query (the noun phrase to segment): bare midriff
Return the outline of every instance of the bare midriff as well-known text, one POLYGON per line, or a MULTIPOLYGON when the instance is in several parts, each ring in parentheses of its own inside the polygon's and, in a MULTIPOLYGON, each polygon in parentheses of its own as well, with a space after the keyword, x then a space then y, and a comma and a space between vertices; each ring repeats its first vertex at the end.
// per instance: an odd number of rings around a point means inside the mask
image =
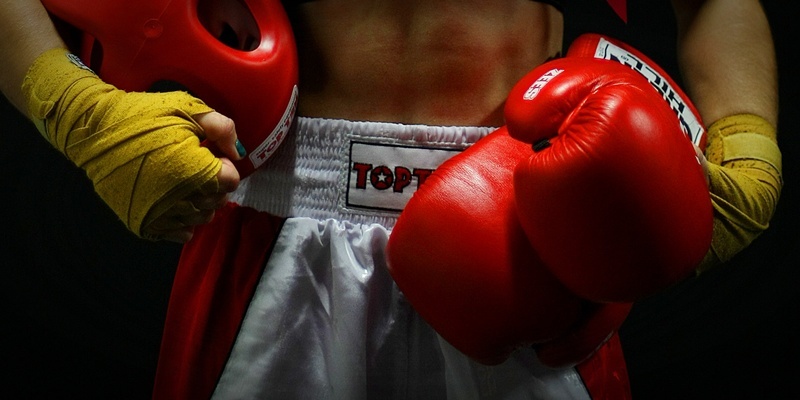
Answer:
POLYGON ((303 116, 435 125, 498 126, 502 124, 502 107, 509 90, 523 75, 561 50, 563 21, 561 13, 550 6, 528 0, 325 0, 302 4, 295 17, 301 68, 299 114, 303 116))

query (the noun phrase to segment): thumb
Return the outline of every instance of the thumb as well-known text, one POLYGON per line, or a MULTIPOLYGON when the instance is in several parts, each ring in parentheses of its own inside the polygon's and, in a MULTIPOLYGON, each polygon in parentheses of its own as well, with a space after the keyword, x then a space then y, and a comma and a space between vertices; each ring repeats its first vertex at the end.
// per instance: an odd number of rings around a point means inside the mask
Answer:
POLYGON ((694 149, 696 154, 697 161, 702 167, 706 181, 707 185, 710 185, 710 180, 709 163, 706 158, 701 149, 696 145, 694 145, 694 149))
POLYGON ((196 122, 203 128, 206 139, 224 154, 234 160, 238 160, 242 158, 246 155, 246 151, 237 137, 235 126, 233 120, 215 111, 206 113, 195 116, 196 122))

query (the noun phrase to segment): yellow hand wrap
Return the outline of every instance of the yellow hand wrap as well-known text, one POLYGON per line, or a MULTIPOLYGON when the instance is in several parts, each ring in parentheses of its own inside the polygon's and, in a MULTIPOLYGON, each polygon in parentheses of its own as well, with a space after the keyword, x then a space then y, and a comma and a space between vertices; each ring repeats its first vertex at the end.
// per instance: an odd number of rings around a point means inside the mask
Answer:
POLYGON ((697 271, 702 272, 715 265, 729 260, 737 253, 746 247, 762 232, 767 229, 777 204, 782 186, 781 165, 781 153, 777 144, 776 130, 769 122, 755 115, 743 114, 724 118, 712 124, 708 132, 708 145, 706 149, 706 157, 709 162, 710 191, 714 209, 713 236, 711 248, 697 271))
POLYGON ((216 176, 222 164, 208 149, 201 147, 199 137, 204 131, 191 117, 213 110, 197 99, 183 92, 163 93, 128 93, 104 82, 64 49, 53 49, 39 56, 29 70, 22 85, 31 118, 45 138, 77 166, 85 170, 96 191, 132 232, 144 237, 153 237, 148 228, 151 223, 188 195, 198 191, 208 193, 217 191, 216 176))

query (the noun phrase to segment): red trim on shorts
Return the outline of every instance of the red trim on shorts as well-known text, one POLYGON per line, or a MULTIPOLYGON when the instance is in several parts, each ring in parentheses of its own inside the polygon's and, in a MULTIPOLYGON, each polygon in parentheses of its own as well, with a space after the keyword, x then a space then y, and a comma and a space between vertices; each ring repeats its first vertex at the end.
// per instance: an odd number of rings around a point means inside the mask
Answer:
POLYGON ((619 337, 616 332, 593 356, 576 367, 590 395, 593 400, 628 400, 632 398, 626 364, 619 337))
POLYGON ((194 238, 185 245, 177 269, 169 304, 156 375, 153 399, 207 399, 211 397, 228 358, 242 321, 266 262, 285 219, 230 203, 216 212, 214 221, 195 229, 194 238))
MULTIPOLYGON (((214 221, 196 229, 193 239, 185 245, 176 273, 165 324, 153 396, 155 400, 204 399, 210 398, 222 373, 261 274, 285 219, 230 203, 217 212, 214 221)), ((630 384, 619 338, 616 334, 589 359, 576 367, 592 399, 597 400, 631 400, 630 384)))

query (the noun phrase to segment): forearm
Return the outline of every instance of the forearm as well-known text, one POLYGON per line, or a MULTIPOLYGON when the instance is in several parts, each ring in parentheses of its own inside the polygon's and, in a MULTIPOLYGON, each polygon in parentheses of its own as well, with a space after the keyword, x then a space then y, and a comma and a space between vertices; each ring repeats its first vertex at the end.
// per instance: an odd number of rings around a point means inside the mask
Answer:
POLYGON ((21 90, 22 81, 28 69, 36 58, 45 51, 57 47, 65 47, 63 43, 44 8, 38 0, 0 0, 0 38, 0 57, 3 61, 5 71, 0 77, 0 89, 15 107, 27 115, 26 105, 21 90))
POLYGON ((759 115, 776 127, 778 105, 777 70, 772 37, 766 16, 758 0, 672 0, 678 21, 678 58, 685 86, 707 125, 729 115, 746 113, 759 115))
POLYGON ((759 2, 755 0, 673 0, 679 25, 679 43, 678 56, 686 86, 708 128, 705 156, 707 160, 710 193, 714 211, 714 232, 711 248, 698 271, 703 271, 717 264, 731 259, 767 229, 776 207, 782 187, 781 156, 776 133, 778 103, 777 94, 777 70, 773 44, 768 22, 759 2))

